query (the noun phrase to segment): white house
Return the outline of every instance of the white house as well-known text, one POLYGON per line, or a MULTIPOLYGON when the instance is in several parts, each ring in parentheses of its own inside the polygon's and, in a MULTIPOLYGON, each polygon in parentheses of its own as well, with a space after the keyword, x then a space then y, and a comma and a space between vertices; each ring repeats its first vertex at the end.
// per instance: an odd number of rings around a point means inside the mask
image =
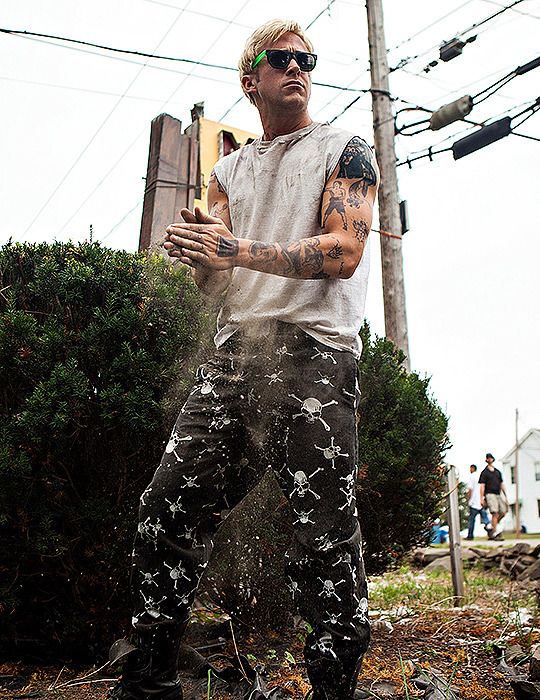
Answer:
MULTIPOLYGON (((521 522, 527 529, 527 533, 540 533, 540 429, 531 429, 518 441, 518 482, 521 522)), ((505 518, 503 523, 505 530, 515 530, 515 503, 516 497, 515 474, 515 459, 516 445, 501 459, 503 476, 509 497, 510 509, 509 515, 505 518)))

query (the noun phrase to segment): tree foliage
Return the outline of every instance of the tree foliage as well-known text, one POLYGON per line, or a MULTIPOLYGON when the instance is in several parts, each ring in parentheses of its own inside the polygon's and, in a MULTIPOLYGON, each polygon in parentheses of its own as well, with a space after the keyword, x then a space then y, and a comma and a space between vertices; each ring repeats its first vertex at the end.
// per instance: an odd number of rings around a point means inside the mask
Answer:
POLYGON ((25 647, 25 640, 52 645, 59 640, 84 647, 119 624, 117 618, 129 614, 128 570, 138 498, 157 463, 169 428, 164 421, 168 388, 174 378, 185 376, 177 392, 189 384, 185 363, 196 347, 205 321, 195 286, 180 272, 173 272, 161 259, 105 249, 97 244, 59 244, 7 245, 0 249, 0 556, 0 625, 6 633, 2 639, 25 647))
POLYGON ((403 366, 404 354, 385 338, 371 338, 366 324, 361 333, 364 347, 360 365, 362 395, 359 408, 359 474, 357 503, 364 540, 366 569, 370 573, 380 573, 396 563, 415 546, 426 542, 431 521, 440 514, 446 478, 442 460, 448 446, 447 433, 447 418, 429 392, 429 378, 421 378, 417 373, 407 373, 403 366))
MULTIPOLYGON (((29 647, 50 653, 60 648, 71 656, 92 655, 129 626, 130 608, 128 572, 139 497, 157 465, 172 423, 190 386, 192 362, 209 349, 209 317, 195 287, 182 271, 173 271, 162 259, 106 249, 97 244, 7 245, 0 249, 0 621, 3 643, 18 654, 29 647)), ((359 475, 358 510, 364 536, 366 570, 377 574, 394 565, 415 545, 425 540, 432 518, 439 514, 445 474, 440 466, 446 444, 447 419, 429 393, 429 380, 403 370, 402 356, 388 340, 370 338, 367 326, 363 330, 364 351, 360 365, 362 396, 359 413, 359 475)), ((210 589, 226 592, 220 603, 241 615, 240 590, 258 592, 246 604, 246 620, 277 621, 276 610, 287 605, 282 553, 292 533, 292 518, 280 495, 272 491, 272 479, 266 479, 262 489, 246 500, 236 522, 233 514, 217 542, 222 565, 209 570, 210 589)))

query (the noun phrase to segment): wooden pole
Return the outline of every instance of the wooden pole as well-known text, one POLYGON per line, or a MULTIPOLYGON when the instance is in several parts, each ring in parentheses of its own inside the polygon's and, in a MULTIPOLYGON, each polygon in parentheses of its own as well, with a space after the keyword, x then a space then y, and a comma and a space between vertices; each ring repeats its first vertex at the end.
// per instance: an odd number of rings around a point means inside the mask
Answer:
POLYGON ((178 218, 182 207, 192 208, 198 164, 198 130, 193 130, 190 135, 182 134, 180 121, 167 114, 161 114, 152 121, 146 183, 139 246, 139 250, 147 250, 159 252, 169 259, 162 247, 164 240, 166 227, 178 218))
POLYGON ((519 498, 519 479, 518 468, 519 462, 518 455, 519 451, 518 428, 518 421, 519 415, 517 407, 515 413, 515 462, 514 469, 515 491, 515 533, 517 538, 520 538, 521 534, 521 522, 519 498))
POLYGON ((409 352, 402 253, 401 225, 394 139, 394 121, 389 91, 387 52, 385 42, 382 0, 366 0, 370 59, 373 119, 375 148, 381 175, 381 180, 378 197, 380 229, 394 235, 381 235, 381 252, 384 307, 386 336, 406 354, 405 367, 410 370, 409 352))
POLYGON ((458 484, 455 467, 450 465, 447 473, 448 485, 447 510, 447 518, 449 526, 450 551, 453 587, 455 600, 457 606, 463 604, 464 594, 464 584, 462 560, 458 495, 458 484))

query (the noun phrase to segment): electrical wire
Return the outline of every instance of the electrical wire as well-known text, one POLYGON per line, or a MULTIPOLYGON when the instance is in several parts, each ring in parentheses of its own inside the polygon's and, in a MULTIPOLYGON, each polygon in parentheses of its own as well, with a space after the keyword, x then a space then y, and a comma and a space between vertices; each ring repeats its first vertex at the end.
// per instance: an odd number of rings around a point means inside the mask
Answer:
MULTIPOLYGON (((325 6, 306 27, 306 30, 310 28, 331 6, 336 0, 327 1, 325 6)), ((243 92, 235 101, 224 113, 220 120, 221 121, 229 115, 233 111, 236 106, 242 102, 244 96, 243 92)), ((319 84, 320 83, 313 83, 313 85, 319 85, 328 87, 332 87, 331 86, 319 84)), ((340 90, 347 89, 349 88, 336 88, 340 90)))
POLYGON ((463 8, 474 1, 472 0, 466 0, 466 1, 446 14, 440 17, 416 32, 410 36, 406 39, 401 41, 393 47, 387 50, 387 54, 388 53, 399 48, 410 41, 437 24, 463 8))
MULTIPOLYGON (((539 97, 531 104, 530 104, 524 109, 511 117, 511 121, 513 121, 524 114, 531 112, 526 117, 512 127, 510 133, 514 135, 540 142, 540 139, 523 134, 517 133, 514 130, 539 111, 540 111, 540 97, 539 97)), ((427 148, 427 153, 424 153, 413 158, 408 157, 404 160, 399 161, 396 163, 396 167, 407 164, 411 168, 411 164, 416 161, 426 158, 433 159, 432 157, 435 155, 453 150, 453 146, 438 150, 432 150, 437 147, 435 145, 427 148)), ((455 138, 460 134, 454 134, 451 138, 455 138)), ((445 139, 437 144, 438 145, 449 139, 445 139)), ((493 120, 490 124, 495 123, 497 120, 493 120)), ((485 124, 482 126, 489 126, 489 124, 485 124)))
MULTIPOLYGON (((534 69, 540 66, 540 55, 525 64, 519 66, 487 87, 472 96, 474 106, 480 104, 497 92, 517 76, 525 74, 534 69), (485 95, 480 100, 476 99, 481 95, 485 95)), ((403 125, 401 128, 396 128, 397 133, 406 136, 414 136, 430 129, 428 125, 430 118, 426 118, 412 123, 403 125), (405 130, 425 124, 426 126, 409 133, 405 130)), ((432 114, 438 110, 430 110, 423 107, 417 107, 416 109, 429 112, 432 114)), ((409 107, 405 110, 399 110, 396 114, 396 118, 400 112, 409 111, 409 107)), ((460 121, 468 122, 470 121, 464 118, 460 121)))
MULTIPOLYGON (((34 217, 26 229, 24 235, 27 233, 37 220, 84 155, 90 147, 124 98, 127 93, 143 71, 145 66, 142 66, 131 81, 123 93, 116 102, 105 118, 100 124, 85 146, 75 159, 34 217)), ((182 15, 184 9, 182 9, 159 42, 156 48, 158 48, 172 30, 182 15)), ((187 7, 192 0, 188 0, 187 7)))
POLYGON ((138 208, 143 201, 144 197, 140 197, 135 205, 127 211, 124 215, 109 231, 109 232, 99 239, 98 239, 101 244, 128 218, 130 214, 138 208))
POLYGON ((329 0, 327 3, 326 7, 324 7, 314 19, 305 27, 306 31, 310 29, 313 24, 326 12, 329 12, 330 9, 336 0, 329 0))
MULTIPOLYGON (((59 234, 63 232, 83 207, 103 184, 109 176, 132 148, 147 130, 146 125, 135 137, 124 151, 107 172, 98 182, 89 194, 85 198, 74 212, 64 224, 60 230, 59 234)), ((204 59, 212 50, 228 29, 228 24, 217 36, 213 42, 208 46, 203 56, 204 59)), ((180 83, 162 105, 161 109, 162 111, 184 84, 190 76, 188 74, 180 83)), ((251 0, 246 0, 232 19, 233 22, 244 10, 251 0)))
MULTIPOLYGON (((517 10, 513 8, 509 8, 515 13, 524 16, 530 17, 537 20, 540 20, 540 17, 536 15, 526 12, 522 10, 517 10)), ((481 0, 484 2, 501 7, 505 6, 500 3, 493 0, 481 0)))
MULTIPOLYGON (((148 53, 136 50, 122 49, 105 45, 97 44, 91 42, 59 36, 21 30, 16 30, 0 28, 0 33, 50 39, 91 47, 113 52, 149 58, 176 62, 180 62, 236 72, 237 68, 183 58, 159 55, 154 53, 148 53)), ((162 43, 162 40, 158 46, 162 43)))
MULTIPOLYGON (((514 0, 513 4, 504 6, 498 11, 480 21, 473 24, 465 30, 458 31, 453 35, 457 38, 469 33, 473 30, 485 24, 508 10, 512 9, 516 5, 526 1, 524 0, 514 0)), ((402 69, 416 59, 421 58, 432 52, 434 50, 440 47, 440 42, 422 52, 412 56, 401 59, 399 63, 394 67, 390 68, 389 72, 394 72, 402 69)))
MULTIPOLYGON (((191 14, 226 23, 229 27, 231 25, 250 30, 254 29, 253 27, 239 22, 232 22, 226 18, 202 12, 193 10, 183 10, 187 14, 191 14)), ((161 0, 142 0, 145 2, 153 4, 167 7, 178 10, 182 9, 176 5, 164 2, 161 0)))

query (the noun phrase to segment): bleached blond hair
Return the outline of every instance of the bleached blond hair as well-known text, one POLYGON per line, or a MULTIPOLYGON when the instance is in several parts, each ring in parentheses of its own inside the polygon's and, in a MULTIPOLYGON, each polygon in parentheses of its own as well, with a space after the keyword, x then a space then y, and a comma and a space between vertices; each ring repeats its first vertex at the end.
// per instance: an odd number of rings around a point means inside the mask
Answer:
MULTIPOLYGON (((302 28, 297 22, 290 20, 286 20, 274 19, 267 22, 263 25, 256 29, 248 39, 239 61, 239 71, 240 81, 246 75, 252 73, 252 65, 257 56, 266 48, 279 39, 285 34, 290 32, 296 34, 304 43, 309 53, 313 51, 313 44, 307 37, 302 28)), ((243 85, 241 86, 250 101, 255 104, 253 97, 245 91, 243 85)))

